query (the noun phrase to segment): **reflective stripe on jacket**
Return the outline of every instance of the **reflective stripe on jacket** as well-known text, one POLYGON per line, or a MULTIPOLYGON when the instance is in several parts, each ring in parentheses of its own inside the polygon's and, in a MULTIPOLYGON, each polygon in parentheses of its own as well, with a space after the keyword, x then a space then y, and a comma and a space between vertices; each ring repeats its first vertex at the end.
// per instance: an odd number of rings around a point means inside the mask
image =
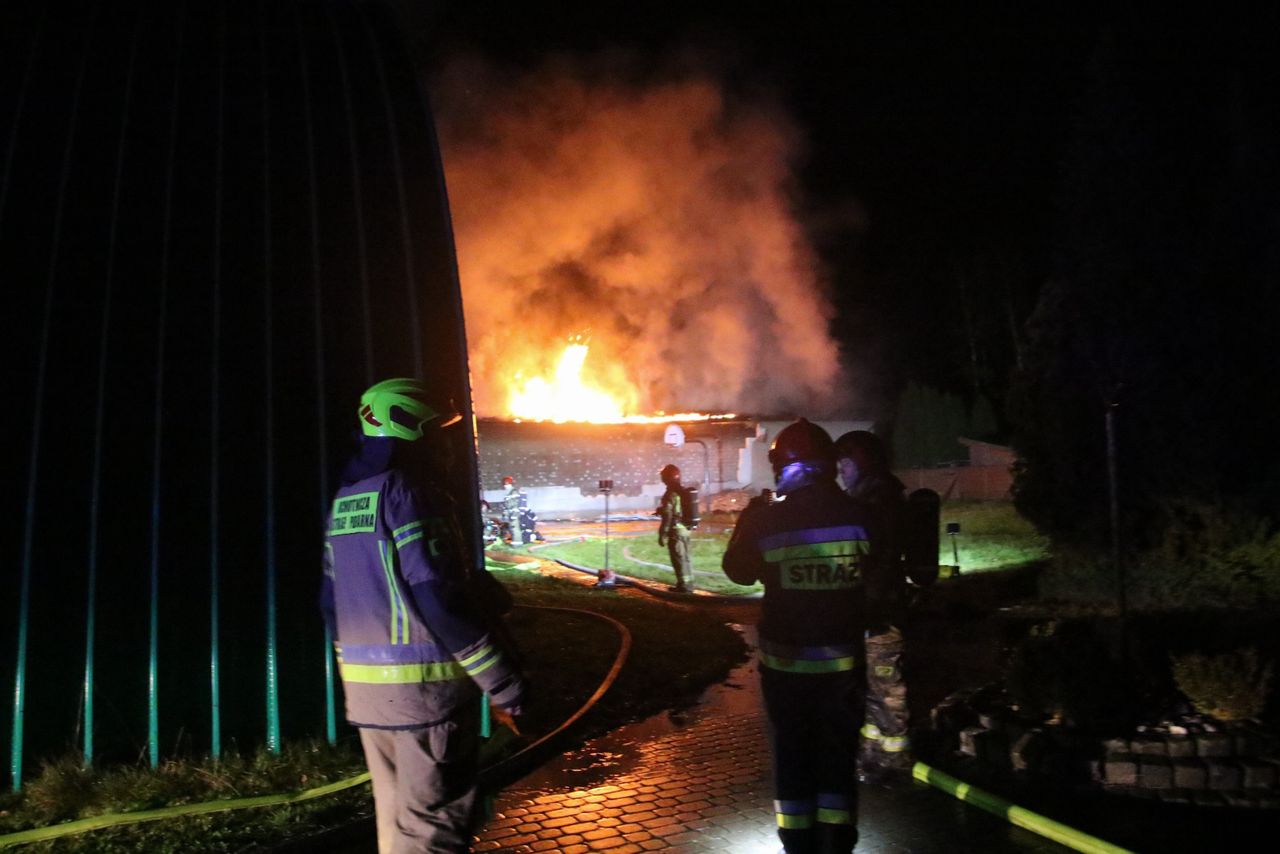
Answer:
POLYGON ((446 720, 459 706, 472 700, 479 688, 489 691, 500 705, 517 702, 523 686, 519 676, 478 615, 473 613, 463 589, 466 573, 457 536, 446 502, 412 486, 402 471, 392 469, 340 488, 333 502, 324 556, 325 574, 321 603, 332 613, 349 721, 358 726, 396 728, 420 726, 446 720))
POLYGON ((866 511, 850 499, 832 481, 822 480, 790 493, 785 500, 771 504, 752 504, 741 516, 722 561, 727 577, 740 584, 763 581, 765 592, 759 631, 762 664, 772 669, 808 673, 835 672, 860 666, 863 637, 869 616, 868 587, 874 587, 880 577, 866 511))

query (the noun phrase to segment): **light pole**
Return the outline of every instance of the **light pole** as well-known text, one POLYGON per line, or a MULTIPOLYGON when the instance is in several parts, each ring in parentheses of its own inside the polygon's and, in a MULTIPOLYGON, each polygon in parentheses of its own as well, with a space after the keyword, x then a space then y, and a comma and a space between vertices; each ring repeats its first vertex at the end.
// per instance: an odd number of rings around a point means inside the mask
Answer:
POLYGON ((605 530, 604 570, 601 576, 607 580, 609 573, 609 496, 613 487, 613 481, 607 479, 598 481, 598 487, 605 499, 605 512, 604 516, 605 530))

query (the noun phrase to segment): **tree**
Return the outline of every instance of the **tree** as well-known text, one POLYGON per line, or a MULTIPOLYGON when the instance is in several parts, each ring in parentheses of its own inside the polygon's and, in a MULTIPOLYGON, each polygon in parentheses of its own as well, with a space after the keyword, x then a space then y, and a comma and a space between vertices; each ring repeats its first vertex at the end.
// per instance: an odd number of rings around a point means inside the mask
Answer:
POLYGON ((1116 27, 1101 43, 1064 170, 1054 272, 1027 327, 1028 347, 1009 400, 1020 460, 1014 491, 1021 510, 1060 542, 1099 547, 1108 537, 1104 412, 1115 407, 1123 541, 1135 547, 1156 543, 1173 519, 1171 508, 1192 501, 1264 513, 1278 472, 1273 449, 1278 423, 1262 378, 1274 376, 1277 356, 1268 342, 1277 313, 1275 232, 1280 213, 1277 197, 1276 130, 1267 124, 1272 94, 1254 75, 1262 54, 1249 52, 1247 31, 1235 30, 1220 38, 1197 31, 1145 34, 1143 28, 1116 27))

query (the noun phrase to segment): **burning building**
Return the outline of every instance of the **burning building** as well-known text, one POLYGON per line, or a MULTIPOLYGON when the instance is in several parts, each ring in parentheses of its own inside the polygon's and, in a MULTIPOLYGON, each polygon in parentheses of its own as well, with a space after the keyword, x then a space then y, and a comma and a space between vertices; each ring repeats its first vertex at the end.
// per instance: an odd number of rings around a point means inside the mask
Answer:
MULTIPOLYGON (((652 513, 664 489, 657 472, 668 462, 681 468, 686 484, 698 486, 705 510, 724 505, 733 510, 732 495, 774 487, 773 476, 767 457, 769 445, 789 420, 734 417, 690 422, 598 424, 584 423, 522 422, 482 418, 478 425, 481 477, 484 499, 501 501, 501 479, 511 475, 529 497, 529 503, 542 518, 593 518, 603 513, 604 501, 597 484, 602 480, 613 481, 609 512, 652 513), (665 442, 670 424, 680 426, 685 438, 679 448, 665 442)), ((818 422, 835 437, 848 430, 871 428, 866 421, 833 420, 818 422)))

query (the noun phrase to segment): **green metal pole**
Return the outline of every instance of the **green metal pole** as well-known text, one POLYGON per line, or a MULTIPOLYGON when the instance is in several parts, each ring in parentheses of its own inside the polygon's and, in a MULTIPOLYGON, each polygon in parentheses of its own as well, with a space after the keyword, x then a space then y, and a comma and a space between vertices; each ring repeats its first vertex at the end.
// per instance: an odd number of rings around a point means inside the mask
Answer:
POLYGON ((220 702, 220 555, 219 540, 220 518, 220 453, 220 343, 221 321, 221 263, 225 113, 225 45, 226 25, 225 18, 219 18, 218 112, 215 169, 214 245, 211 308, 210 442, 210 613, 210 699, 211 757, 219 761, 222 752, 220 702))
POLYGON ((263 6, 259 3, 260 63, 262 78, 264 261, 264 392, 264 427, 266 434, 265 482, 264 487, 266 517, 265 522, 267 585, 267 645, 266 658, 267 746, 271 753, 280 753, 280 727, 277 644, 275 496, 274 489, 274 400, 272 346, 273 342, 272 293, 272 277, 270 134, 269 119, 270 97, 267 69, 265 23, 262 18, 263 6))
MULTIPOLYGON (((14 698, 13 725, 11 740, 11 778, 13 791, 21 789, 24 730, 26 668, 28 648, 30 609, 30 591, 39 460, 49 343, 53 328, 52 320, 58 256, 72 155, 79 117, 78 109, 85 73, 85 50, 82 50, 70 112, 71 117, 66 139, 50 253, 35 388, 23 546, 23 552, 19 598, 19 629, 14 698)), ((25 104, 26 87, 37 48, 34 44, 28 60, 18 111, 19 117, 25 104)), ((4 186, 7 193, 9 171, 13 150, 13 137, 6 160, 4 186)), ((92 27, 86 25, 86 40, 92 27)))
MULTIPOLYGON (((323 300, 320 285, 321 258, 319 248, 315 151, 311 107, 310 73, 306 50, 306 42, 298 5, 294 6, 294 18, 298 39, 303 96, 302 100, 307 140, 311 251, 311 265, 314 311, 313 315, 316 416, 318 448, 318 474, 320 501, 320 519, 325 519, 328 511, 329 491, 326 472, 327 458, 325 391, 323 316, 323 300)), ((329 745, 337 744, 335 681, 332 633, 326 624, 324 632, 324 650, 326 735, 329 745)))
POLYGON ((180 9, 177 16, 177 55, 174 72, 164 216, 165 232, 162 248, 157 334, 154 419, 155 427, 153 450, 152 517, 150 560, 150 599, 148 689, 148 751, 151 767, 156 768, 159 762, 158 665, 159 621, 159 561, 161 518, 164 380, 165 339, 166 335, 170 240, 172 229, 173 174, 175 163, 183 46, 185 9, 180 9))
MULTIPOLYGON (((34 452, 30 458, 31 471, 29 476, 23 556, 19 597, 19 618, 15 672, 10 765, 13 792, 21 789, 24 695, 31 552, 30 548, 35 499, 35 481, 37 458, 34 452)), ((3 179, 0 183, 0 216, 4 214, 17 133, 25 107, 32 67, 38 50, 44 23, 43 19, 33 40, 15 110, 4 167, 3 179)), ((33 451, 37 448, 41 416, 42 397, 38 396, 33 421, 33 451)), ((45 365, 45 353, 42 348, 36 387, 39 395, 45 365)), ((46 326, 48 312, 46 306, 46 326)))
POLYGON ((98 365, 93 466, 91 481, 89 554, 88 563, 86 637, 84 683, 83 759, 85 766, 92 765, 94 756, 94 729, 95 725, 94 702, 96 631, 96 602, 100 519, 101 465, 104 449, 106 378, 114 278, 114 264, 127 134, 141 24, 139 19, 134 30, 121 110, 122 120, 118 143, 106 266, 98 365))

